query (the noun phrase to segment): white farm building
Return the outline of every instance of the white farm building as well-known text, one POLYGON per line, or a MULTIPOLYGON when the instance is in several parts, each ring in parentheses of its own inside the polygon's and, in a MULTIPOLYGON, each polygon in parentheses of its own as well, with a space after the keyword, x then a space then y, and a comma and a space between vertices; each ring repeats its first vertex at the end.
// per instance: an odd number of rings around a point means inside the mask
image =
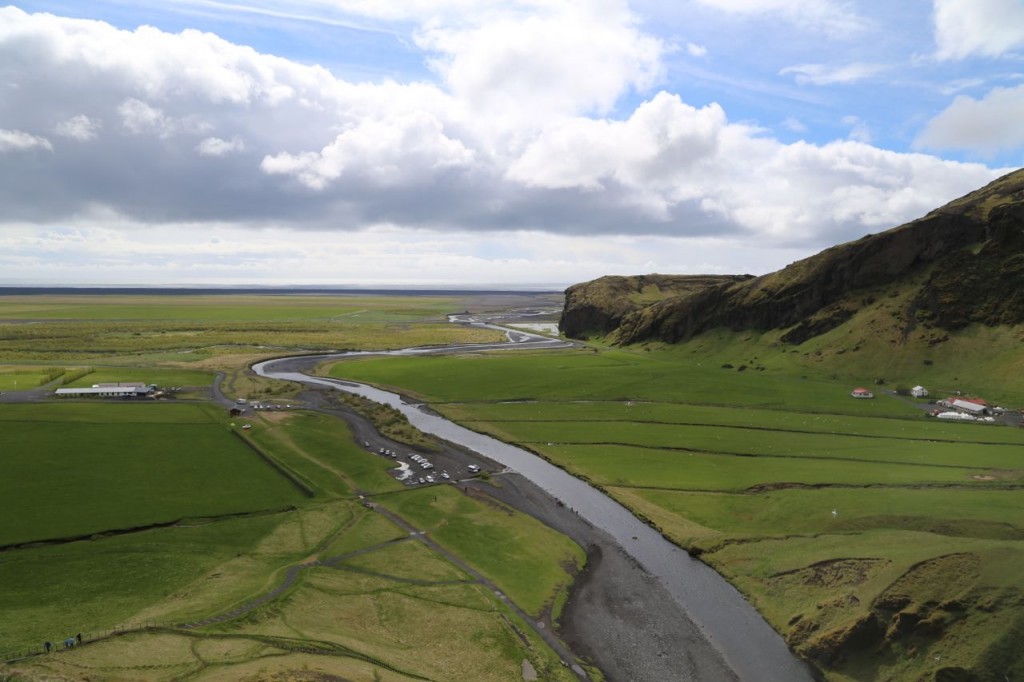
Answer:
POLYGON ((929 394, 926 388, 922 386, 918 385, 911 389, 911 395, 916 398, 927 397, 929 394))
POLYGON ((154 386, 147 385, 141 382, 123 382, 121 383, 105 383, 97 384, 87 388, 60 388, 55 391, 56 396, 61 397, 144 397, 154 390, 154 386))

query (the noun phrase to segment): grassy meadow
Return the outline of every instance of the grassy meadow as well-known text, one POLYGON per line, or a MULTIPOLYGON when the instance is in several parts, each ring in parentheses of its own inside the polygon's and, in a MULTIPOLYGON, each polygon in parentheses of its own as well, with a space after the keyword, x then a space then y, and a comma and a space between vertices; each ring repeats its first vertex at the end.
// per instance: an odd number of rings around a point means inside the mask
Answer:
POLYGON ((500 340, 502 334, 489 330, 447 325, 446 314, 465 309, 468 297, 449 296, 311 295, 50 295, 0 296, 0 362, 69 361, 99 364, 148 365, 172 362, 194 364, 215 356, 261 352, 269 354, 290 350, 358 350, 463 342, 500 340))
MULTIPOLYGON (((433 489, 444 505, 403 499, 408 491, 387 474, 394 462, 366 452, 340 420, 319 413, 292 410, 231 418, 221 409, 201 402, 49 401, 0 405, 0 490, 6 510, 0 521, 0 657, 38 650, 80 631, 89 645, 65 652, 0 663, 0 677, 22 679, 260 679, 320 675, 356 680, 468 679, 501 681, 522 679, 522 661, 529 661, 544 680, 575 680, 542 641, 492 592, 379 513, 363 507, 357 494, 381 495, 410 522, 451 541, 462 560, 493 577, 537 613, 563 598, 574 567, 551 556, 582 561, 582 550, 532 520, 438 486, 433 489), (491 544, 515 564, 494 564, 491 544), (423 516, 428 508, 447 518, 423 516)), ((500 333, 449 325, 444 316, 473 305, 468 297, 342 296, 130 296, 0 297, 0 391, 31 389, 56 377, 70 387, 119 380, 198 389, 178 396, 204 398, 217 370, 226 374, 223 386, 231 397, 289 398, 296 387, 253 377, 246 366, 259 358, 306 350, 395 347, 499 339, 500 333)))
MULTIPOLYGON (((597 485, 659 527, 666 536, 699 556, 738 586, 799 653, 818 664, 832 680, 960 679, 970 671, 981 681, 1000 671, 1024 677, 1024 661, 1009 642, 1024 626, 1024 575, 1017 570, 1024 546, 1024 430, 1000 425, 943 422, 925 417, 924 403, 886 394, 896 381, 877 387, 875 400, 853 400, 848 394, 855 385, 870 385, 883 374, 848 375, 819 367, 801 353, 760 346, 723 334, 718 352, 705 348, 708 338, 671 348, 588 349, 564 353, 495 354, 484 356, 365 359, 336 363, 330 375, 402 389, 462 424, 532 450, 597 485)), ((967 373, 961 364, 945 384, 1019 407, 1020 387, 996 373, 967 373)))
MULTIPOLYGON (((510 597, 538 616, 561 596, 571 580, 572 564, 582 565, 582 549, 526 516, 467 497, 450 486, 408 490, 386 474, 393 462, 364 451, 338 419, 302 412, 258 414, 247 421, 254 426, 243 436, 316 493, 308 499, 226 430, 227 415, 202 405, 148 404, 62 404, 2 406, 3 425, 38 438, 25 424, 70 425, 76 444, 106 431, 108 437, 131 435, 133 457, 166 441, 190 451, 135 470, 123 457, 111 457, 109 465, 84 460, 67 472, 86 491, 78 513, 45 518, 42 508, 71 493, 62 479, 49 476, 55 459, 26 457, 49 489, 4 490, 29 505, 25 512, 5 517, 7 540, 44 539, 81 530, 93 533, 91 540, 23 547, 0 553, 0 581, 11 586, 0 598, 0 633, 9 647, 37 648, 43 640, 61 641, 69 630, 100 638, 100 643, 56 656, 31 659, 8 667, 27 676, 72 675, 84 665, 100 678, 163 679, 187 672, 198 680, 310 668, 360 679, 454 679, 517 680, 523 659, 554 681, 574 679, 548 648, 488 589, 383 517, 359 504, 355 492, 383 495, 380 500, 506 588, 510 597), (185 631, 175 626, 231 612, 284 581, 286 570, 313 560, 323 563, 299 569, 297 580, 280 595, 241 614, 185 631), (183 519, 168 526, 115 535, 108 531, 163 518, 183 519), (238 461, 222 471, 214 460, 229 462, 238 454, 257 465, 250 473, 238 461), (120 625, 144 629, 106 639, 105 631, 120 625), (144 441, 134 429, 149 425, 156 429, 144 441), (224 661, 212 654, 224 647, 233 651, 224 661), (137 491, 128 501, 118 491, 130 486, 137 491), (179 494, 159 497, 160 485, 179 494), (260 476, 280 487, 260 487, 260 476)), ((26 456, 44 444, 27 440, 20 453, 26 456)))

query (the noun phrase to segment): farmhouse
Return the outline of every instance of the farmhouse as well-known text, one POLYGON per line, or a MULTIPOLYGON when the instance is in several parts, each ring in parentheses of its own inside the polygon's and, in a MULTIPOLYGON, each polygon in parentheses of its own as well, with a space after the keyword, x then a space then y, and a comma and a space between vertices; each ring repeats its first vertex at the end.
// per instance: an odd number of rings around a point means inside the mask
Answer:
POLYGON ((912 396, 917 398, 926 397, 929 395, 927 389, 919 385, 912 388, 910 392, 912 396))
POLYGON ((858 387, 851 392, 851 396, 855 398, 862 399, 869 399, 874 397, 873 393, 869 390, 862 387, 858 387))

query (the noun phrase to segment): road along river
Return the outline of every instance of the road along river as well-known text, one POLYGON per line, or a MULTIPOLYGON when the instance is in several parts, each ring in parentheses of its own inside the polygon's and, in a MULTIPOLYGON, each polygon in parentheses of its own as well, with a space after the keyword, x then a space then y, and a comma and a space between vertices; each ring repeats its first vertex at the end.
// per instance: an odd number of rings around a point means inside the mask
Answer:
MULTIPOLYGON (((377 353, 360 352, 292 357, 265 361, 252 367, 261 376, 349 392, 399 409, 415 427, 478 453, 515 471, 561 502, 591 524, 607 533, 641 568, 654 577, 683 610, 709 646, 718 653, 738 680, 754 682, 809 682, 815 679, 809 667, 791 653, 781 636, 773 630, 737 590, 709 567, 687 554, 610 497, 532 453, 465 428, 436 415, 422 404, 407 403, 400 395, 361 384, 314 376, 304 373, 325 361, 372 355, 419 355, 490 349, 559 347, 572 344, 516 330, 502 330, 510 332, 510 343, 456 346, 441 348, 416 348, 377 353)), ((672 679, 689 679, 685 674, 672 679)))

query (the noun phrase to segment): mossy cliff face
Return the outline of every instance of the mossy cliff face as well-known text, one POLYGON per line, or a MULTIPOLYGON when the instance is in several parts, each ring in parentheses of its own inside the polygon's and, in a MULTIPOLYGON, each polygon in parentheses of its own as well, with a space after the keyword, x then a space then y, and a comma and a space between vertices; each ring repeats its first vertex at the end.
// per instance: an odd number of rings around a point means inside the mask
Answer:
POLYGON ((571 338, 584 338, 595 335, 605 335, 616 329, 627 316, 661 300, 683 298, 707 289, 752 278, 750 275, 734 276, 696 275, 682 276, 651 274, 638 276, 606 276, 590 282, 575 285, 567 289, 565 307, 560 324, 561 331, 571 338))
POLYGON ((1024 277, 1024 171, 1018 171, 906 225, 831 248, 762 277, 697 277, 687 286, 681 277, 656 276, 683 288, 675 294, 666 286, 661 300, 642 300, 630 294, 643 288, 643 278, 604 278, 568 289, 562 329, 569 336, 578 338, 592 333, 607 333, 614 342, 626 344, 655 339, 674 344, 715 328, 739 330, 785 330, 782 340, 795 345, 835 328, 856 313, 868 292, 892 291, 914 283, 907 316, 950 331, 974 323, 991 325, 1024 323, 1024 277))

